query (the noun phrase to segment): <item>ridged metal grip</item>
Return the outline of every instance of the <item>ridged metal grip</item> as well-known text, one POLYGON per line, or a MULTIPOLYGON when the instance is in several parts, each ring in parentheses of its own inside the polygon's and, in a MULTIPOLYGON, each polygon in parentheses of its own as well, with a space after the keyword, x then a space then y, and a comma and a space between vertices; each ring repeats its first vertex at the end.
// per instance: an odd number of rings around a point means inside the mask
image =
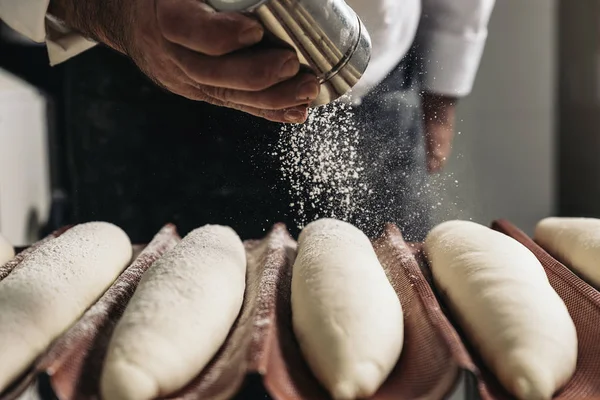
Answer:
POLYGON ((321 85, 321 94, 310 106, 317 106, 327 104, 347 93, 361 78, 369 63, 371 54, 371 42, 367 30, 355 12, 342 0, 209 0, 206 2, 218 11, 231 11, 251 13, 261 22, 270 33, 291 46, 296 50, 301 63, 315 73, 321 85))

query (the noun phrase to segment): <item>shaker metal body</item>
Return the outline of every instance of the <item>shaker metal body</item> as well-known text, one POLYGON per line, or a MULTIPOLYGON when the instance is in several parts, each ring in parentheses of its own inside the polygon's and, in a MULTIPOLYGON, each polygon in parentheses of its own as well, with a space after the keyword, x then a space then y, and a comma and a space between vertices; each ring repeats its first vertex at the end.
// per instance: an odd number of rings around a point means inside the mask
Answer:
POLYGON ((218 11, 230 11, 250 13, 258 19, 270 33, 291 46, 296 50, 301 63, 315 73, 321 85, 321 94, 310 106, 317 106, 327 104, 345 94, 358 82, 368 65, 371 54, 371 41, 365 26, 353 10, 342 0, 206 0, 209 5, 218 11))

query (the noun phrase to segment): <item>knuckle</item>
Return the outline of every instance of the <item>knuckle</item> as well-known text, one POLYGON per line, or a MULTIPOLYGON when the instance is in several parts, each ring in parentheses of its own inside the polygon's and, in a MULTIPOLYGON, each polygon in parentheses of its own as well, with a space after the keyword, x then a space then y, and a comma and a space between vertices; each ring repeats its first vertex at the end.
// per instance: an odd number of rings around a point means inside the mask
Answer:
POLYGON ((252 66, 248 71, 249 78, 248 85, 250 90, 263 90, 272 86, 278 81, 276 68, 271 63, 267 63, 255 62, 252 66))
POLYGON ((166 34, 171 33, 175 27, 179 25, 181 19, 175 8, 173 7, 172 2, 162 1, 157 4, 157 20, 159 28, 166 34))
POLYGON ((229 101, 220 101, 222 107, 238 110, 243 110, 243 109, 239 104, 229 101))
POLYGON ((222 19, 220 15, 207 15, 201 28, 203 37, 211 39, 205 41, 206 54, 213 56, 220 56, 228 54, 238 48, 238 39, 236 29, 233 29, 232 24, 227 21, 222 19))
POLYGON ((194 63, 190 68, 192 71, 193 77, 197 82, 212 86, 217 85, 224 80, 222 71, 217 67, 210 65, 211 64, 194 63))
POLYGON ((259 109, 259 111, 258 112, 261 117, 268 119, 272 119, 278 113, 276 112, 271 110, 259 109))
POLYGON ((230 99, 230 95, 228 90, 223 88, 214 87, 208 86, 203 86, 202 91, 205 98, 204 101, 217 106, 234 109, 239 109, 240 106, 230 99))
POLYGON ((225 55, 231 52, 235 45, 230 41, 228 37, 220 37, 210 41, 206 43, 205 50, 205 54, 216 57, 225 55))
POLYGON ((197 101, 210 102, 210 97, 200 91, 196 90, 190 90, 192 91, 188 91, 188 94, 184 96, 192 100, 197 101))
POLYGON ((212 100, 211 97, 200 91, 196 91, 195 97, 197 101, 209 102, 212 100))
POLYGON ((219 79, 218 74, 212 69, 193 64, 195 65, 188 67, 188 75, 194 80, 199 83, 211 84, 219 79))
POLYGON ((193 19, 191 14, 182 9, 176 3, 169 1, 163 1, 160 7, 157 6, 157 24, 164 37, 168 40, 177 41, 183 38, 189 38, 193 36, 194 27, 197 23, 192 23, 193 19))
POLYGON ((226 102, 232 99, 232 91, 226 88, 220 87, 209 87, 206 89, 208 94, 213 97, 226 102))
POLYGON ((261 96, 259 101, 259 105, 264 108, 271 110, 279 110, 284 108, 290 104, 287 104, 279 93, 270 93, 269 95, 261 96))
POLYGON ((283 116, 283 111, 264 110, 260 110, 259 115, 261 117, 267 120, 277 122, 281 122, 285 121, 284 114, 283 116))
POLYGON ((245 74, 247 78, 246 82, 248 89, 254 91, 263 90, 268 88, 279 82, 279 67, 280 61, 274 57, 255 56, 248 59, 246 63, 245 74))
POLYGON ((184 74, 188 76, 190 80, 199 85, 205 84, 211 80, 214 74, 213 70, 202 63, 201 59, 197 58, 194 54, 187 51, 174 51, 171 56, 175 65, 181 69, 184 74))

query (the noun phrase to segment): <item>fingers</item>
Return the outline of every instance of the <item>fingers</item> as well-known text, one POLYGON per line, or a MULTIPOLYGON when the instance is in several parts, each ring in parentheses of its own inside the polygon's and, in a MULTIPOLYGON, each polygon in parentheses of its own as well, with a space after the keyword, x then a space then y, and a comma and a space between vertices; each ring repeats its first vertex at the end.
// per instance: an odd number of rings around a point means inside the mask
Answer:
POLYGON ((308 106, 306 105, 297 106, 278 110, 272 110, 264 109, 222 100, 211 97, 203 90, 191 85, 188 85, 186 90, 180 92, 180 94, 192 100, 203 101, 219 106, 230 108, 245 112, 255 116, 263 118, 274 122, 289 123, 301 123, 305 122, 308 116, 308 106))
POLYGON ((163 35, 168 41, 207 55, 220 56, 249 46, 259 42, 263 39, 264 30, 260 23, 239 13, 218 13, 199 0, 158 0, 156 13, 159 27, 163 35))
POLYGON ((428 171, 431 173, 436 173, 442 170, 446 163, 451 151, 453 136, 453 127, 446 124, 432 123, 425 123, 426 133, 426 143, 427 165, 428 171))
POLYGON ((248 91, 261 91, 296 75, 300 68, 299 60, 294 52, 286 49, 265 49, 261 50, 237 52, 217 57, 212 57, 194 52, 177 45, 166 45, 176 65, 185 72, 191 79, 199 84, 230 89, 248 91))
POLYGON ((299 124, 305 122, 308 116, 308 106, 300 106, 285 110, 263 110, 245 106, 240 106, 236 109, 274 122, 299 124))
POLYGON ((423 93, 423 100, 424 122, 426 141, 427 163, 428 172, 433 173, 440 172, 444 167, 451 152, 453 138, 454 136, 455 112, 456 99, 451 97, 428 93, 423 93))
POLYGON ((300 65, 297 55, 293 50, 279 48, 243 50, 261 41, 265 30, 259 22, 238 13, 217 13, 200 0, 156 0, 156 19, 162 40, 161 45, 147 51, 159 51, 170 66, 165 69, 161 63, 163 74, 155 73, 159 81, 170 82, 169 89, 186 97, 243 111, 272 121, 302 123, 307 119, 308 104, 319 95, 319 84, 314 76, 307 74, 298 75, 300 65))
POLYGON ((446 162, 446 158, 442 158, 431 155, 428 155, 427 160, 427 171, 431 174, 435 174, 441 172, 446 162))
POLYGON ((261 109, 272 110, 279 110, 305 104, 310 103, 319 95, 320 87, 317 78, 311 74, 301 74, 296 77, 287 81, 278 84, 262 91, 244 91, 220 88, 218 87, 202 87, 201 89, 209 96, 222 101, 229 102, 261 109))

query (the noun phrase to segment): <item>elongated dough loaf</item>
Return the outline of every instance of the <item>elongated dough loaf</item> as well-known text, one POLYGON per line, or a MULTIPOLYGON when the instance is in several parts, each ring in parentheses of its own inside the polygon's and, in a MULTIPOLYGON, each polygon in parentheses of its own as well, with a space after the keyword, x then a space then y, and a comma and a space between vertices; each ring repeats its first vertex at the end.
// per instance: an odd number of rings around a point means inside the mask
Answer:
POLYGON ((299 239, 299 252, 293 268, 291 300, 294 330, 303 354, 315 375, 335 399, 347 399, 366 398, 374 394, 388 376, 399 358, 403 343, 403 316, 401 304, 380 263, 368 238, 358 229, 347 223, 330 219, 324 219, 309 224, 302 232, 299 239))
POLYGON ((550 285, 544 270, 538 260, 528 249, 508 236, 472 222, 462 221, 451 221, 439 225, 430 232, 425 242, 425 250, 437 285, 445 295, 468 337, 480 352, 485 362, 509 391, 522 400, 536 400, 551 399, 553 393, 566 383, 575 371, 577 355, 577 339, 575 327, 564 303, 550 285))
POLYGON ((83 313, 114 281, 131 260, 132 247, 128 237, 121 229, 111 224, 100 222, 93 222, 73 227, 59 237, 48 242, 32 253, 9 275, 0 284, 0 392, 24 371, 31 362, 58 336, 80 317, 83 313))
POLYGON ((538 243, 552 254, 567 264, 594 286, 600 289, 600 219, 586 218, 558 218, 554 217, 541 220, 536 227, 535 238, 538 243))
POLYGON ((191 232, 173 249, 152 265, 143 277, 112 337, 104 366, 101 384, 102 395, 105 400, 148 400, 167 395, 185 386, 205 367, 224 342, 241 309, 245 288, 246 258, 244 246, 232 228, 208 225, 191 232))
POLYGON ((4 264, 12 259, 15 255, 14 249, 8 242, 5 238, 0 235, 0 266, 4 265, 4 264))

